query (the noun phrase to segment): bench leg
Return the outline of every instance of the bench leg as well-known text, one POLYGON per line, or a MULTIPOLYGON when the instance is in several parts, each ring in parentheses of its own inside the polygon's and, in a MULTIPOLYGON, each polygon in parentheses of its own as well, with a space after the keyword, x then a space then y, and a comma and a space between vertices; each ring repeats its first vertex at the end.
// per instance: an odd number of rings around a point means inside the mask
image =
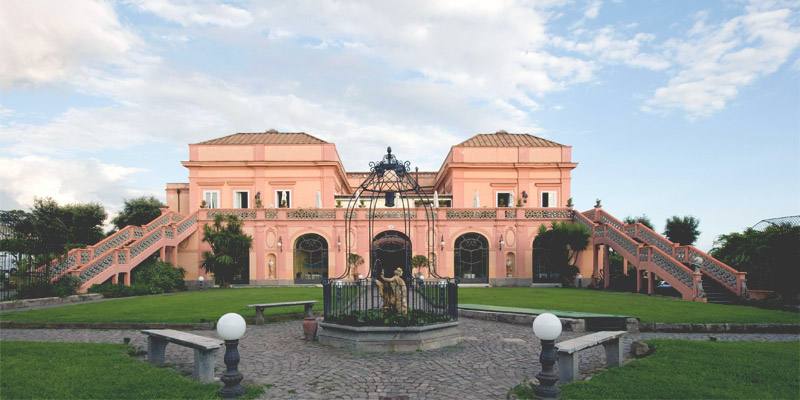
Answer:
POLYGON ((153 364, 160 366, 165 363, 165 350, 168 343, 166 340, 156 337, 148 336, 148 361, 153 364))
POLYGON ((606 354, 607 366, 612 367, 622 366, 623 360, 623 348, 622 344, 619 339, 615 339, 608 342, 603 343, 604 348, 606 354))
POLYGON ((565 384, 574 381, 579 372, 579 367, 577 353, 570 354, 564 353, 558 353, 559 384, 565 384))
POLYGON ((194 349, 194 363, 193 378, 204 383, 209 383, 214 381, 215 375, 215 360, 218 349, 206 350, 194 349))
POLYGON ((256 325, 263 325, 264 323, 264 308, 256 307, 256 316, 255 321, 256 325))

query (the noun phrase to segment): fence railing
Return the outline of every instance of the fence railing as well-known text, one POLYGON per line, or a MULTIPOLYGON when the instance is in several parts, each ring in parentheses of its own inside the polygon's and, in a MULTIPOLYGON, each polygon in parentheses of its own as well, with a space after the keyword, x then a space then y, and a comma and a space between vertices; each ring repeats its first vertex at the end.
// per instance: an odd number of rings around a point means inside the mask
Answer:
MULTIPOLYGON (((399 316, 385 310, 380 287, 373 282, 364 279, 355 281, 333 280, 327 280, 323 282, 324 317, 326 322, 336 322, 354 325, 369 325, 371 320, 386 320, 399 316)), ((458 312, 457 285, 455 281, 449 280, 431 280, 427 281, 416 279, 405 281, 406 287, 407 323, 413 325, 422 325, 426 323, 450 321, 458 319, 458 312)))

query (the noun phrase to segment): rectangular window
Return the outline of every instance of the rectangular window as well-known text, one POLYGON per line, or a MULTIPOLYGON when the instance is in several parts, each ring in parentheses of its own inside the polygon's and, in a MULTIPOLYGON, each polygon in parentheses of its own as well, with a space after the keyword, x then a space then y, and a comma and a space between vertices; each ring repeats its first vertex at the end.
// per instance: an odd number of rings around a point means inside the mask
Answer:
POLYGON ((554 207, 558 207, 557 196, 557 192, 553 191, 545 191, 541 193, 541 207, 545 208, 554 207))
POLYGON ((496 195, 496 207, 509 207, 513 206, 512 201, 512 194, 509 192, 497 192, 496 195))
POLYGON ((278 208, 291 208, 291 190, 276 190, 276 204, 278 208))
POLYGON ((249 208, 249 191, 234 191, 234 208, 249 208))
POLYGON ((220 192, 215 190, 208 190, 203 192, 203 199, 205 202, 205 208, 220 208, 219 199, 220 192))

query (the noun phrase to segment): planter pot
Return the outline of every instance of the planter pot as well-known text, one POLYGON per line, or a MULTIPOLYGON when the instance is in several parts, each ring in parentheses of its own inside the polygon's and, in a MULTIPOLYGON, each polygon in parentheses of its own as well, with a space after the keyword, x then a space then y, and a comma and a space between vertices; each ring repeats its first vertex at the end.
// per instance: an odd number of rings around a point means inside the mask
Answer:
POLYGON ((316 335, 317 327, 317 321, 315 317, 305 317, 303 323, 303 328, 304 336, 305 340, 309 341, 313 341, 316 335))

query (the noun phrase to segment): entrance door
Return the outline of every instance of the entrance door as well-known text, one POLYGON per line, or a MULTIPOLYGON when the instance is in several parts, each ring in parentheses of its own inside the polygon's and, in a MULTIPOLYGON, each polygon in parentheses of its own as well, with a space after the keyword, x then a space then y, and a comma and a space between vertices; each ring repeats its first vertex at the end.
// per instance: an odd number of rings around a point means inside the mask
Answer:
POLYGON ((411 265, 412 245, 410 239, 406 235, 401 232, 395 231, 384 231, 375 236, 372 245, 372 276, 378 278, 383 270, 385 277, 390 277, 394 275, 394 270, 399 267, 403 269, 403 275, 404 279, 411 279, 411 265))

